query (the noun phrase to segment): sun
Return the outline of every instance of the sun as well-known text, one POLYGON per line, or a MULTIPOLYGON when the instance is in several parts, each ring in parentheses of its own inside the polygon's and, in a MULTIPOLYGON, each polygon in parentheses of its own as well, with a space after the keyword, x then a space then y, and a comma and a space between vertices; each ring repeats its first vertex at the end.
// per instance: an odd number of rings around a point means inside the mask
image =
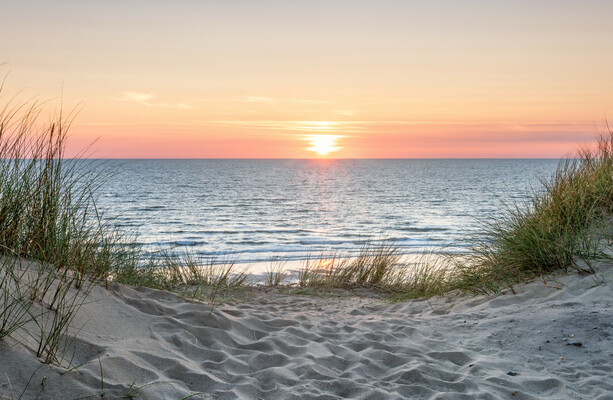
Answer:
POLYGON ((305 140, 311 141, 311 147, 308 147, 307 150, 314 152, 321 156, 325 156, 333 152, 340 150, 341 148, 336 145, 337 140, 343 136, 336 135, 325 135, 311 135, 306 137, 305 140))

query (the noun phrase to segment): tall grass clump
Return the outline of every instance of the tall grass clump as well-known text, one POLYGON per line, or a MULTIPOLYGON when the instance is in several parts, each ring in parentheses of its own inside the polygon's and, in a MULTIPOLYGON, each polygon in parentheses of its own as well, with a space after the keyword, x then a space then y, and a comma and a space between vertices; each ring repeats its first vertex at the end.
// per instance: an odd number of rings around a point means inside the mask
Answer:
POLYGON ((23 285, 21 279, 22 277, 13 265, 8 265, 11 261, 4 257, 0 261, 0 340, 11 335, 16 331, 20 329, 32 319, 29 308, 29 300, 30 294, 23 285))
POLYGON ((10 100, 0 108, 0 339, 11 336, 34 350, 44 362, 62 363, 61 353, 67 342, 67 335, 74 316, 85 300, 87 290, 95 278, 106 278, 111 270, 136 258, 111 227, 103 222, 96 208, 92 194, 105 177, 105 172, 95 168, 90 161, 65 158, 66 136, 74 114, 63 115, 61 111, 47 121, 40 121, 45 104, 34 101, 19 103, 10 100))
POLYGON ((289 279, 290 275, 288 271, 286 271, 286 266, 287 262, 285 260, 273 257, 272 257, 269 264, 266 269, 265 274, 265 278, 264 283, 268 286, 275 287, 279 286, 289 279))
POLYGON ((542 189, 534 193, 528 203, 511 205, 503 217, 490 223, 472 250, 472 254, 456 265, 452 280, 454 287, 475 293, 494 293, 513 284, 556 271, 576 270, 582 273, 595 273, 589 262, 580 264, 577 260, 587 260, 603 257, 607 242, 602 240, 604 220, 613 214, 613 131, 601 135, 596 146, 580 150, 577 156, 561 161, 557 169, 550 179, 542 180, 542 189))
POLYGON ((347 289, 360 287, 381 288, 393 285, 398 281, 398 264, 402 256, 397 246, 383 241, 368 243, 363 246, 354 258, 347 255, 332 254, 327 256, 323 254, 314 259, 306 258, 303 266, 298 272, 298 287, 326 287, 347 289))
POLYGON ((209 303, 213 304, 217 295, 233 289, 237 289, 247 284, 250 279, 250 275, 245 268, 239 268, 233 259, 228 258, 216 259, 210 259, 194 254, 188 250, 176 251, 163 249, 138 263, 125 264, 111 270, 110 275, 114 281, 133 286, 141 286, 163 290, 173 291, 183 296, 198 299, 208 298, 209 303))
POLYGON ((113 264, 121 261, 122 253, 121 246, 116 246, 118 239, 109 227, 105 226, 97 212, 92 193, 104 180, 104 173, 93 167, 90 161, 65 158, 66 135, 74 114, 64 116, 61 112, 47 123, 39 123, 43 106, 36 102, 14 105, 9 102, 0 112, 0 253, 39 260, 59 268, 67 267, 80 275, 104 276, 113 264))

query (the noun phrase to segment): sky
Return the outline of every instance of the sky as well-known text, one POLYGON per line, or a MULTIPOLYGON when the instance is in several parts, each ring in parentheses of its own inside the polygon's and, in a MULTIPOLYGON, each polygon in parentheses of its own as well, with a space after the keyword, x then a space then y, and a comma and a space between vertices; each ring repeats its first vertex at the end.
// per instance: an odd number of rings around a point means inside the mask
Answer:
POLYGON ((7 75, 0 99, 1 107, 8 101, 46 100, 51 113, 61 105, 65 111, 81 107, 71 127, 68 154, 75 154, 91 145, 89 155, 101 158, 501 158, 562 157, 602 133, 607 116, 613 115, 613 1, 494 1, 381 1, 340 0, 278 1, 130 0, 80 1, 0 0, 0 74, 7 75))

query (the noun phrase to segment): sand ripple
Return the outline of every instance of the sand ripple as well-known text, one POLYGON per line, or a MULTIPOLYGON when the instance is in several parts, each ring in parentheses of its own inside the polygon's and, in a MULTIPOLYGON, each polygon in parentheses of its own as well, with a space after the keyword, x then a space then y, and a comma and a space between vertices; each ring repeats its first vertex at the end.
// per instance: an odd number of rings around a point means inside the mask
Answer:
MULTIPOLYGON (((323 299, 283 296, 251 304, 225 305, 213 311, 204 304, 186 301, 170 293, 115 285, 108 291, 96 287, 79 318, 84 327, 75 343, 74 365, 83 364, 78 370, 59 376, 59 369, 45 367, 44 374, 49 377, 40 398, 51 398, 67 391, 73 398, 100 392, 100 364, 104 368, 104 394, 110 398, 122 397, 132 382, 137 386, 161 382, 138 390, 139 398, 154 399, 179 398, 199 391, 214 399, 510 399, 611 399, 613 391, 613 315, 613 294, 610 285, 594 285, 593 277, 561 277, 567 288, 556 290, 535 282, 520 289, 518 295, 508 294, 493 298, 435 299, 387 305, 364 299, 323 299)), ((4 349, 4 358, 20 363, 20 372, 4 367, 1 372, 10 378, 13 386, 28 378, 37 365, 30 355, 16 347, 4 349)), ((25 398, 38 392, 38 388, 26 390, 25 398)), ((610 267, 606 272, 608 281, 612 277, 610 267)), ((8 392, 5 384, 0 393, 8 392)))

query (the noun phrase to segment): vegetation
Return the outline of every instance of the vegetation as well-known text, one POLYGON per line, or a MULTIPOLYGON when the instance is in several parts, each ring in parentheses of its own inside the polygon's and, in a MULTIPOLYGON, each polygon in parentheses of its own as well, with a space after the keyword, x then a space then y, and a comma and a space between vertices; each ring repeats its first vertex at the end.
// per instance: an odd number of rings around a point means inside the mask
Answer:
POLYGON ((73 115, 65 117, 60 112, 51 122, 41 125, 38 120, 43 106, 36 102, 14 105, 9 102, 0 112, 0 335, 0 339, 10 335, 29 347, 46 363, 62 363, 63 351, 67 342, 66 333, 75 314, 83 303, 92 279, 104 278, 110 270, 125 262, 124 251, 116 245, 119 238, 98 217, 91 195, 104 176, 94 171, 85 161, 65 160, 64 155, 66 133, 73 115), (30 264, 27 259, 38 260, 30 264))
POLYGON ((322 287, 345 288, 367 287, 380 288, 394 284, 397 278, 397 264, 401 257, 397 247, 382 240, 382 243, 365 245, 356 257, 352 257, 336 254, 327 257, 323 255, 313 260, 307 259, 298 274, 298 287, 322 287))
POLYGON ((509 208, 504 218, 493 222, 488 226, 482 239, 474 246, 472 254, 463 263, 455 263, 450 280, 453 287, 472 293, 492 294, 518 283, 553 272, 574 270, 583 274, 591 274, 595 272, 592 261, 607 258, 607 251, 611 247, 606 226, 607 220, 613 212, 613 131, 601 136, 596 147, 580 151, 577 157, 563 160, 551 178, 542 182, 542 190, 534 194, 528 203, 515 205, 509 208))
POLYGON ((581 274, 592 274, 596 272, 592 262, 611 258, 611 232, 607 225, 613 213, 613 132, 609 129, 606 134, 601 135, 595 147, 582 149, 576 157, 562 160, 552 177, 541 181, 542 186, 527 203, 509 205, 503 218, 492 221, 479 236, 474 238, 474 244, 466 256, 447 259, 445 267, 425 263, 415 270, 404 288, 396 293, 395 299, 424 297, 454 292, 473 294, 494 294, 520 283, 558 271, 575 271, 581 274))

